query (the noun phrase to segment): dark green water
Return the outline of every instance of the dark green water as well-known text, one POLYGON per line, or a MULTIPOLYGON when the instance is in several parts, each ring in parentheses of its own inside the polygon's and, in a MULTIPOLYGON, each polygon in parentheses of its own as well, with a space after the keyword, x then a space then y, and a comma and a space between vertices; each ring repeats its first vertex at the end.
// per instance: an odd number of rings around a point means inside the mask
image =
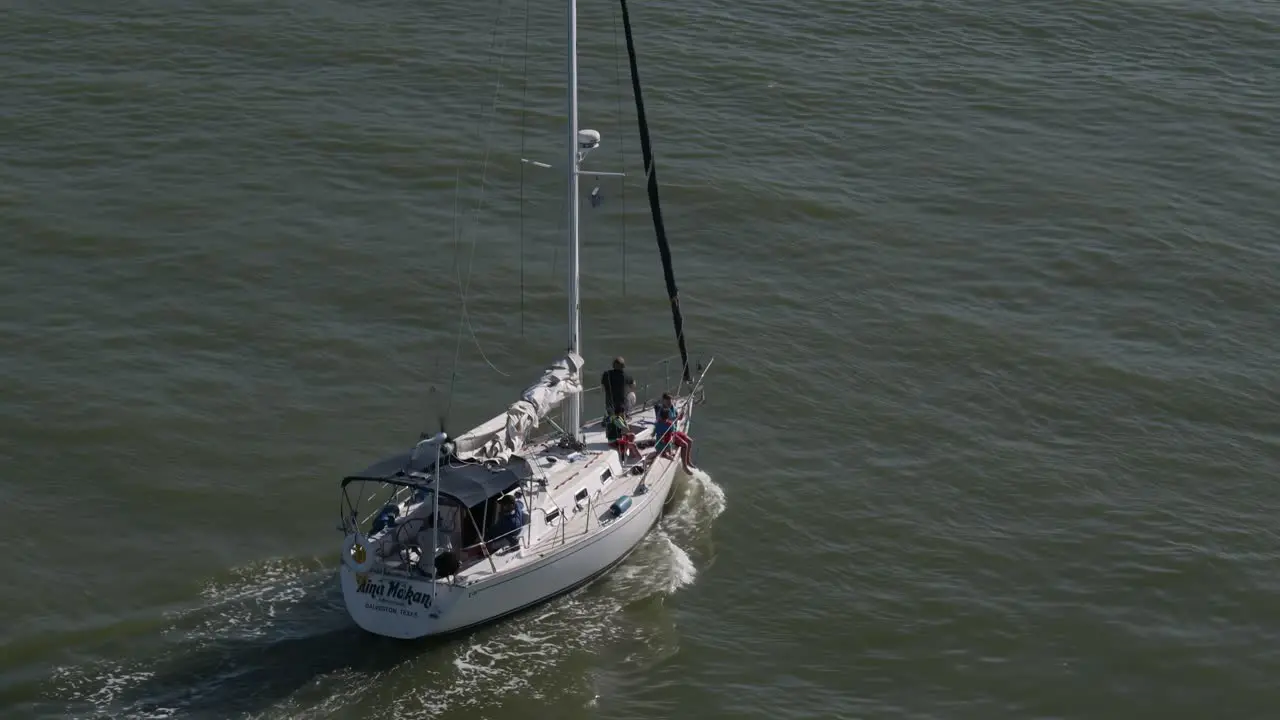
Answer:
MULTIPOLYGON (((449 424, 461 429, 501 410, 563 346, 563 240, 559 173, 521 166, 521 156, 556 164, 562 155, 562 8, 544 3, 522 3, 143 1, 8 1, 0 5, 0 520, 3 530, 0 716, 8 718, 1080 718, 1270 718, 1280 704, 1280 245, 1280 132, 1280 7, 1271 2, 847 2, 636 2, 632 8, 691 349, 717 361, 695 432, 700 477, 630 563, 602 583, 514 620, 448 643, 403 645, 361 634, 346 617, 336 583, 338 478, 433 429, 452 392, 449 424), (458 344, 461 281, 473 330, 458 344)), ((582 7, 583 123, 606 137, 591 166, 634 173, 625 187, 603 178, 604 207, 583 210, 585 337, 589 369, 620 353, 639 366, 675 352, 640 176, 639 149, 610 2, 582 7)))

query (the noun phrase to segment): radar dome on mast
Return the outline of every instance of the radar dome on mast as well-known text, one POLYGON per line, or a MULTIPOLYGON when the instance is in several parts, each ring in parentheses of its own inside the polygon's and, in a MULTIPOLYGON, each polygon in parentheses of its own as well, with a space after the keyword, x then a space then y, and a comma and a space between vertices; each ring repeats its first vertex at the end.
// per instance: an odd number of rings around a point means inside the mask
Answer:
POLYGON ((580 129, 578 132, 578 142, 580 150, 591 150, 595 149, 600 145, 601 139, 601 135, 598 131, 591 129, 580 129))

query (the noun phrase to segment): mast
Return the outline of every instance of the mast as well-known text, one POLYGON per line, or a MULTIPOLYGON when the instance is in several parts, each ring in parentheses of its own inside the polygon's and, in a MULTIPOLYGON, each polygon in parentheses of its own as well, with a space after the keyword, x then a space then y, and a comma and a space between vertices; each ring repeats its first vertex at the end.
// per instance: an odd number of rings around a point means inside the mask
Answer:
MULTIPOLYGON (((568 177, 567 217, 569 249, 568 254, 568 281, 567 286, 569 306, 568 329, 568 352, 582 356, 581 336, 579 274, 579 197, 578 78, 576 0, 568 0, 568 50, 567 54, 568 92, 568 177)), ((575 441, 581 441, 581 393, 572 393, 569 399, 567 428, 575 441)), ((580 386, 585 384, 579 376, 580 386)))
POLYGON ((435 477, 433 484, 432 503, 432 551, 433 565, 431 570, 433 579, 432 588, 432 602, 434 606, 439 583, 436 582, 438 573, 434 561, 439 555, 439 500, 441 452, 446 434, 442 432, 437 435, 436 456, 434 465, 435 477))
POLYGON ((647 180, 648 197, 673 318, 682 364, 682 380, 690 383, 691 377, 678 294, 672 263, 672 259, 659 202, 658 183, 638 71, 636 53, 626 0, 620 0, 624 30, 627 46, 632 86, 636 107, 643 158, 647 180))

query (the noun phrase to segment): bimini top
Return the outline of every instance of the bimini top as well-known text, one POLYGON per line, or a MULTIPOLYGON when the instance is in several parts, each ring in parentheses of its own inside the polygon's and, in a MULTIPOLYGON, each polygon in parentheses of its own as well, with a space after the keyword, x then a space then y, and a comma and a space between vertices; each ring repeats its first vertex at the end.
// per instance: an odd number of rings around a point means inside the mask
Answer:
MULTIPOLYGON (((472 507, 500 494, 533 477, 532 468, 523 457, 514 456, 505 461, 481 463, 472 462, 446 461, 440 472, 440 493, 451 497, 468 507, 472 507)), ((380 481, 402 486, 426 489, 433 488, 435 477, 434 466, 436 458, 435 452, 423 452, 414 460, 410 450, 379 461, 360 472, 346 477, 342 483, 343 488, 352 481, 380 481)))

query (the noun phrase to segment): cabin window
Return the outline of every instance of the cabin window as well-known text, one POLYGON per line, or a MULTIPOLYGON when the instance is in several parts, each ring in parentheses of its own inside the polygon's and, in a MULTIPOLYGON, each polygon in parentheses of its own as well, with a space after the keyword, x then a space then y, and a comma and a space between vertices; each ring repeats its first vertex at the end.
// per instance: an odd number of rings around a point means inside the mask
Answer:
POLYGON ((561 513, 559 509, 557 509, 546 513, 545 520, 546 524, 550 525, 555 523, 560 517, 561 513))
POLYGON ((580 509, 586 506, 589 494, 587 488, 583 488, 575 493, 574 500, 576 506, 580 509))
POLYGON ((612 470, 607 467, 602 473, 600 479, 601 484, 604 485, 613 477, 612 470))

